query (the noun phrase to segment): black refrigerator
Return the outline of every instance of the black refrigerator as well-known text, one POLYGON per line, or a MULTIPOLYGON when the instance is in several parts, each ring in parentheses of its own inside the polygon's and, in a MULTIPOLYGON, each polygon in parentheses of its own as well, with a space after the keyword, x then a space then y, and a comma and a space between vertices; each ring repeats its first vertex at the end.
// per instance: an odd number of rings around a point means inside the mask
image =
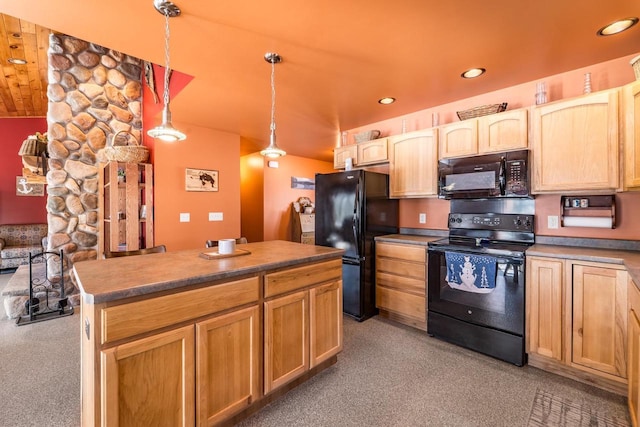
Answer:
POLYGON ((388 199, 388 175, 361 170, 354 170, 327 174, 315 174, 315 245, 334 247, 345 250, 343 257, 343 312, 358 320, 362 321, 376 314, 375 299, 375 250, 374 237, 380 235, 398 233, 398 200, 388 199))

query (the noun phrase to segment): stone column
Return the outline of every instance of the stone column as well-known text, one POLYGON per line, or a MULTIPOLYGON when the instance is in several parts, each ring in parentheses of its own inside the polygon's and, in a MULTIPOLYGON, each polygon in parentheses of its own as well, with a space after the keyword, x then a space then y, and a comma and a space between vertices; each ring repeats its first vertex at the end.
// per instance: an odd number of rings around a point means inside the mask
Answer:
MULTIPOLYGON (((99 192, 98 181, 100 150, 104 148, 116 132, 126 129, 141 142, 142 124, 142 60, 62 34, 51 34, 49 41, 49 83, 47 92, 48 100, 48 132, 49 170, 47 177, 48 251, 64 250, 66 261, 66 276, 74 262, 96 258, 98 235, 101 231, 99 222, 98 203, 99 192)), ((69 294, 78 293, 72 277, 65 278, 69 294)))

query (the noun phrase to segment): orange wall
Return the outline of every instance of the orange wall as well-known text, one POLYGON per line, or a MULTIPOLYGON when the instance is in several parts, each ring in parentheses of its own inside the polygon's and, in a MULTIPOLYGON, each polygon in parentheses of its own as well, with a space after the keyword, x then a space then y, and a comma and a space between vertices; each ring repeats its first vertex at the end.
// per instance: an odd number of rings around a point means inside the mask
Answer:
POLYGON ((248 239, 249 242, 264 241, 264 223, 263 219, 264 209, 264 158, 258 153, 244 156, 240 159, 241 169, 241 234, 248 239))
POLYGON ((173 122, 175 126, 187 134, 187 140, 178 143, 154 142, 155 244, 165 244, 170 251, 193 248, 204 247, 205 241, 210 239, 235 238, 240 236, 240 139, 238 135, 173 122), (185 168, 193 168, 219 171, 219 192, 185 192, 185 168), (208 212, 223 212, 223 221, 208 222, 208 212), (180 213, 190 213, 190 222, 179 222, 180 213))
POLYGON ((313 179, 316 173, 324 173, 335 172, 332 163, 289 155, 277 160, 279 168, 271 168, 267 166, 267 160, 255 153, 242 157, 242 189, 243 233, 250 241, 275 240, 291 240, 292 234, 291 203, 302 197, 308 197, 315 202, 315 190, 291 189, 291 177, 309 178, 313 179), (262 224, 255 224, 261 220, 262 224), (244 179, 249 177, 253 179, 244 179), (262 184, 260 188, 260 179, 262 184))
POLYGON ((309 178, 314 179, 316 173, 322 173, 335 172, 332 163, 294 156, 286 156, 280 160, 278 168, 265 167, 265 187, 264 240, 290 240, 292 235, 291 203, 297 201, 299 197, 308 197, 315 203, 315 190, 291 189, 291 177, 309 178))
MULTIPOLYGON (((593 91, 603 90, 624 85, 634 80, 634 73, 628 62, 635 54, 613 60, 496 91, 423 110, 403 116, 375 123, 349 130, 349 141, 353 141, 352 135, 364 130, 377 129, 381 131, 382 136, 400 134, 402 129, 402 119, 406 120, 407 132, 432 127, 432 113, 439 113, 440 125, 458 121, 456 112, 481 105, 508 102, 508 110, 533 106, 535 102, 536 83, 544 80, 547 84, 547 97, 549 102, 581 95, 583 90, 584 74, 590 71, 593 91)), ((618 195, 619 227, 613 230, 589 228, 569 228, 547 229, 547 215, 560 215, 559 196, 544 195, 536 197, 536 233, 540 235, 625 239, 640 239, 640 226, 633 220, 632 212, 640 212, 640 193, 627 193, 618 195)), ((400 201, 400 227, 406 228, 447 229, 448 200, 430 199, 404 199, 400 201), (427 213, 427 224, 419 224, 418 220, 420 212, 427 213)))

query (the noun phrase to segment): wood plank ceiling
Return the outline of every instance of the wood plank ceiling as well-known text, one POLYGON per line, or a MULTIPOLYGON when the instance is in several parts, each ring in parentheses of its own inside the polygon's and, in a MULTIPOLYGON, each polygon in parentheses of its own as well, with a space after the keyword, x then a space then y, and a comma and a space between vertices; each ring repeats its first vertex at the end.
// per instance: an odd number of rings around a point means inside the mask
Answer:
POLYGON ((47 116, 47 61, 48 39, 50 30, 23 20, 6 15, 0 13, 0 64, 2 64, 2 75, 0 75, 0 117, 28 117, 47 116), (8 62, 10 58, 26 60, 26 64, 16 64, 8 62))

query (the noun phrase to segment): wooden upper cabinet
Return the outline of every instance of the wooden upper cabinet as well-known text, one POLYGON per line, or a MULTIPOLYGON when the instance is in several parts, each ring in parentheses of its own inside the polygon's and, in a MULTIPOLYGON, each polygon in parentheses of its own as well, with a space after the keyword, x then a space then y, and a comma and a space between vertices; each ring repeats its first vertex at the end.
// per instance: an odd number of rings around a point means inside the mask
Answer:
POLYGON ((345 162, 347 158, 352 158, 353 165, 357 165, 357 157, 358 149, 357 145, 349 145, 345 146, 339 147, 334 150, 334 169, 345 169, 345 162))
POLYGON ((614 89, 590 94, 569 100, 534 107, 532 132, 533 136, 532 152, 533 156, 533 193, 567 191, 578 191, 617 190, 619 186, 618 90, 614 89))
POLYGON ((473 155, 478 153, 478 119, 470 119, 445 125, 439 127, 439 158, 445 158, 473 155))
POLYGON ((427 129, 389 137, 389 155, 390 159, 389 170, 389 176, 390 198, 406 198, 430 196, 437 195, 437 141, 438 129, 427 129))
POLYGON ((621 268, 603 267, 574 263, 573 268, 573 310, 572 349, 571 358, 572 364, 590 368, 619 377, 626 378, 627 346, 627 299, 628 273, 621 268))
POLYGON ((382 138, 357 144, 357 163, 359 166, 378 163, 387 162, 388 160, 388 138, 382 138))
POLYGON ((518 109, 485 116, 478 119, 478 152, 481 154, 486 153, 506 151, 520 149, 526 149, 528 146, 528 109, 518 109))
POLYGON ((637 190, 640 189, 640 81, 636 81, 627 85, 622 88, 622 108, 623 126, 624 132, 623 136, 624 142, 624 188, 637 190))

